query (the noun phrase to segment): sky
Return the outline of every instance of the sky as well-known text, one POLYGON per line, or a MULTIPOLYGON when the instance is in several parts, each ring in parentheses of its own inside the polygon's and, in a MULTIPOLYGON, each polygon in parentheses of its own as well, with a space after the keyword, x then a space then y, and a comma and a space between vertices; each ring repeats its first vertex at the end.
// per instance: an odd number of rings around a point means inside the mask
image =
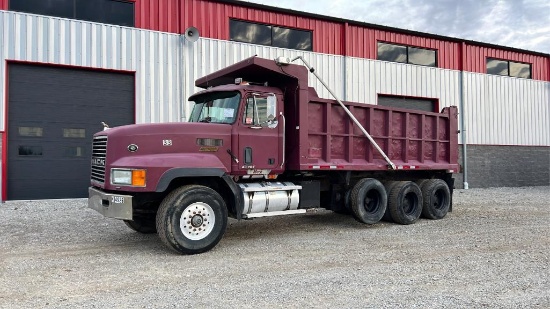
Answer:
POLYGON ((251 0, 250 2, 283 8, 393 27, 500 45, 550 54, 550 0, 313 0, 279 0, 275 1, 263 0, 251 0))

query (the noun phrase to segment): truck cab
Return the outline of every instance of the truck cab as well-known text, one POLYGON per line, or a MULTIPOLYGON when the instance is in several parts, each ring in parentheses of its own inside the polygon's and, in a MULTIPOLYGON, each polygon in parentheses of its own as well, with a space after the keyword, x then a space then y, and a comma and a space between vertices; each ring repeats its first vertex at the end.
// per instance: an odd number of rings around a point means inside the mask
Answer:
POLYGON ((221 155, 232 158, 231 165, 227 167, 228 173, 234 176, 255 175, 278 175, 284 171, 284 161, 282 139, 284 120, 284 106, 282 94, 279 88, 263 86, 256 86, 237 80, 238 85, 227 85, 214 87, 191 96, 189 100, 193 102, 194 106, 188 121, 192 123, 208 123, 214 125, 231 125, 230 140, 225 141, 204 139, 197 142, 203 144, 199 151, 207 152, 209 151, 216 152, 220 150, 223 142, 228 143, 221 155))
MULTIPOLYGON (((94 135, 91 186, 89 190, 89 206, 106 216, 123 220, 130 228, 143 233, 157 232, 156 215, 162 202, 174 191, 187 185, 195 185, 194 189, 210 189, 209 194, 219 198, 219 209, 227 209, 225 215, 240 219, 252 216, 242 213, 244 196, 237 182, 250 183, 243 186, 254 186, 253 181, 270 180, 269 184, 256 187, 253 192, 272 190, 271 196, 275 197, 278 191, 285 201, 278 206, 273 197, 270 209, 295 210, 298 203, 295 197, 289 202, 288 194, 297 196, 297 185, 276 182, 277 177, 285 171, 285 123, 283 94, 279 88, 253 84, 237 79, 233 84, 211 87, 195 94, 188 99, 194 105, 187 123, 141 124, 110 128, 94 135)), ((268 198, 263 203, 257 202, 250 210, 267 209, 268 198)), ((213 208, 208 209, 212 212, 197 220, 204 224, 207 216, 215 217, 213 208)), ((205 248, 183 250, 187 253, 197 253, 205 248)))

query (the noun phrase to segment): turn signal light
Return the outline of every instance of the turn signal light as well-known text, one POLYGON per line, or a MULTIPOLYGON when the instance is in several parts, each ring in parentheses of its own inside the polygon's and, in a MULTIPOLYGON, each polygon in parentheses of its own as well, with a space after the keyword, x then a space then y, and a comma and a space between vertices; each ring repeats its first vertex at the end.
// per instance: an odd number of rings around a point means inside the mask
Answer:
POLYGON ((132 170, 132 186, 137 186, 144 187, 146 183, 146 171, 144 170, 132 170))

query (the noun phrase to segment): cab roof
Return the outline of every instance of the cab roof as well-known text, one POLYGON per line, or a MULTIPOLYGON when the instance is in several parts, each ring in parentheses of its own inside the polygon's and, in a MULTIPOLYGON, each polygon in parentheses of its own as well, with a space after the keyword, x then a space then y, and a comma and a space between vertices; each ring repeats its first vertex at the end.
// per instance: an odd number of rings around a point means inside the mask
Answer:
POLYGON ((211 87, 229 84, 234 84, 236 78, 241 78, 245 81, 262 84, 266 82, 271 86, 282 88, 289 84, 297 82, 307 87, 308 77, 308 71, 304 66, 292 64, 280 66, 273 60, 261 58, 254 56, 244 60, 195 80, 195 86, 206 89, 211 87))

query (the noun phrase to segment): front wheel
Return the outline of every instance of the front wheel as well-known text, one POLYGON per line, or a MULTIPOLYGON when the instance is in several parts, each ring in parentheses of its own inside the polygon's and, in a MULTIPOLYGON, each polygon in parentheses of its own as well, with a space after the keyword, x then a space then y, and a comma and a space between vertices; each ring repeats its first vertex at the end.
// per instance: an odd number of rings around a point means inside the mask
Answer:
POLYGON ((213 248, 221 239, 226 230, 227 222, 227 209, 223 198, 215 191, 208 187, 196 185, 187 185, 179 188, 170 193, 162 202, 157 213, 156 222, 157 231, 162 242, 172 249, 179 253, 188 254, 195 254, 204 252, 213 248))

